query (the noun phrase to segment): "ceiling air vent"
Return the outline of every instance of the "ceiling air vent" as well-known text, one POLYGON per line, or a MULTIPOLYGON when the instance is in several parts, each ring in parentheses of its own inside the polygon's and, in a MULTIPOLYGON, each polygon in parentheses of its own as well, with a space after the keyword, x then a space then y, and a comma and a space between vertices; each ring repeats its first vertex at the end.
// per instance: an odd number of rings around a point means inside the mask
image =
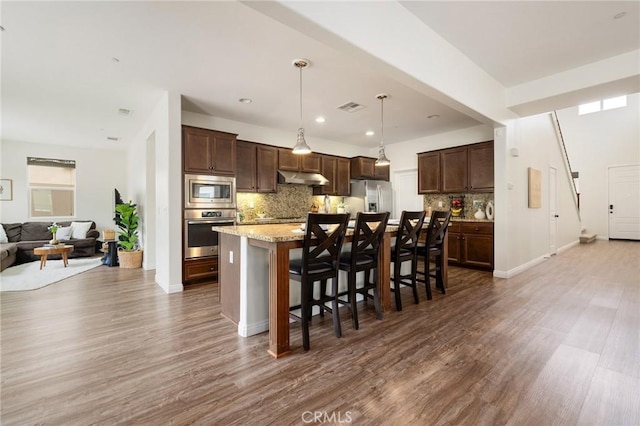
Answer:
POLYGON ((119 138, 117 137, 107 137, 107 140, 110 141, 115 142, 119 141, 119 138))
POLYGON ((338 107, 337 108, 337 109, 352 113, 360 110, 365 108, 366 107, 362 105, 354 102, 348 102, 338 107))
POLYGON ((124 117, 129 117, 131 114, 132 113, 131 110, 123 108, 119 108, 118 111, 118 115, 124 117))

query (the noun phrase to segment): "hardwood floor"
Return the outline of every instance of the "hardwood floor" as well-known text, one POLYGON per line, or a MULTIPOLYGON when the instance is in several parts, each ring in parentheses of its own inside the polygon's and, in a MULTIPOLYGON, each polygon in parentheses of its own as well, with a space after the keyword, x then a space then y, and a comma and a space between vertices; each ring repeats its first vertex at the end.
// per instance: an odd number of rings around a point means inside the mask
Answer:
POLYGON ((513 278, 496 280, 487 272, 451 268, 448 295, 434 291, 434 299, 428 302, 422 286, 419 305, 413 304, 409 288, 403 295, 403 311, 387 313, 383 321, 376 321, 374 309, 359 309, 361 330, 353 331, 348 311, 342 311, 343 339, 334 338, 330 317, 312 319, 310 352, 302 351, 299 324, 292 324, 291 337, 293 355, 277 360, 267 354, 268 334, 239 338, 234 325, 221 316, 216 284, 189 287, 181 294, 166 295, 153 281, 154 272, 101 267, 38 290, 0 294, 1 320, 1 418, 2 425, 48 424, 55 425, 124 424, 284 425, 318 423, 449 425, 557 425, 561 424, 640 425, 640 243, 598 241, 592 244, 577 246, 513 278))

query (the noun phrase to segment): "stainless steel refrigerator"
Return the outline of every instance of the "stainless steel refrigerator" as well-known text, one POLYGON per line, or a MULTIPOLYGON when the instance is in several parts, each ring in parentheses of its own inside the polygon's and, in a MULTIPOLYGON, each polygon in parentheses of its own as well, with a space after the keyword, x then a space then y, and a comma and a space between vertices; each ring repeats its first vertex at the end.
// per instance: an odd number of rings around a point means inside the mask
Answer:
POLYGON ((354 181, 351 182, 351 196, 344 199, 345 206, 354 218, 356 213, 361 211, 368 212, 388 212, 392 213, 393 207, 393 192, 391 183, 387 181, 367 180, 354 181))

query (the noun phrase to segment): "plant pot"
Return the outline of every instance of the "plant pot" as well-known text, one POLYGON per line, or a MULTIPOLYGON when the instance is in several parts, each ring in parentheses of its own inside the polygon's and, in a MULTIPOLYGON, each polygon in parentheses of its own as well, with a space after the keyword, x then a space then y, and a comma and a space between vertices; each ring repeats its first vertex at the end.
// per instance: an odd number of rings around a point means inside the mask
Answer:
POLYGON ((137 268, 141 268, 142 264, 142 259, 143 251, 139 250, 127 252, 128 251, 118 250, 118 259, 120 268, 125 268, 130 269, 137 268))

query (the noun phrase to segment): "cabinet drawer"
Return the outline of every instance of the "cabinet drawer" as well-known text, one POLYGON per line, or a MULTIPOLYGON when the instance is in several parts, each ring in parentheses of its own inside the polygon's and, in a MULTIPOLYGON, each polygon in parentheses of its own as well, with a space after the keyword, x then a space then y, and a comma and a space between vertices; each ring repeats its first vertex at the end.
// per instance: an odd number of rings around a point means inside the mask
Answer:
POLYGON ((459 222, 450 222, 448 229, 448 232, 451 233, 458 233, 461 231, 461 227, 459 222))
POLYGON ((214 257, 210 258, 184 261, 184 276, 183 278, 185 282, 195 281, 207 279, 214 280, 217 278, 218 268, 218 257, 214 257))
POLYGON ((461 223, 461 232, 465 234, 480 234, 493 235, 493 223, 468 222, 470 223, 461 223))

